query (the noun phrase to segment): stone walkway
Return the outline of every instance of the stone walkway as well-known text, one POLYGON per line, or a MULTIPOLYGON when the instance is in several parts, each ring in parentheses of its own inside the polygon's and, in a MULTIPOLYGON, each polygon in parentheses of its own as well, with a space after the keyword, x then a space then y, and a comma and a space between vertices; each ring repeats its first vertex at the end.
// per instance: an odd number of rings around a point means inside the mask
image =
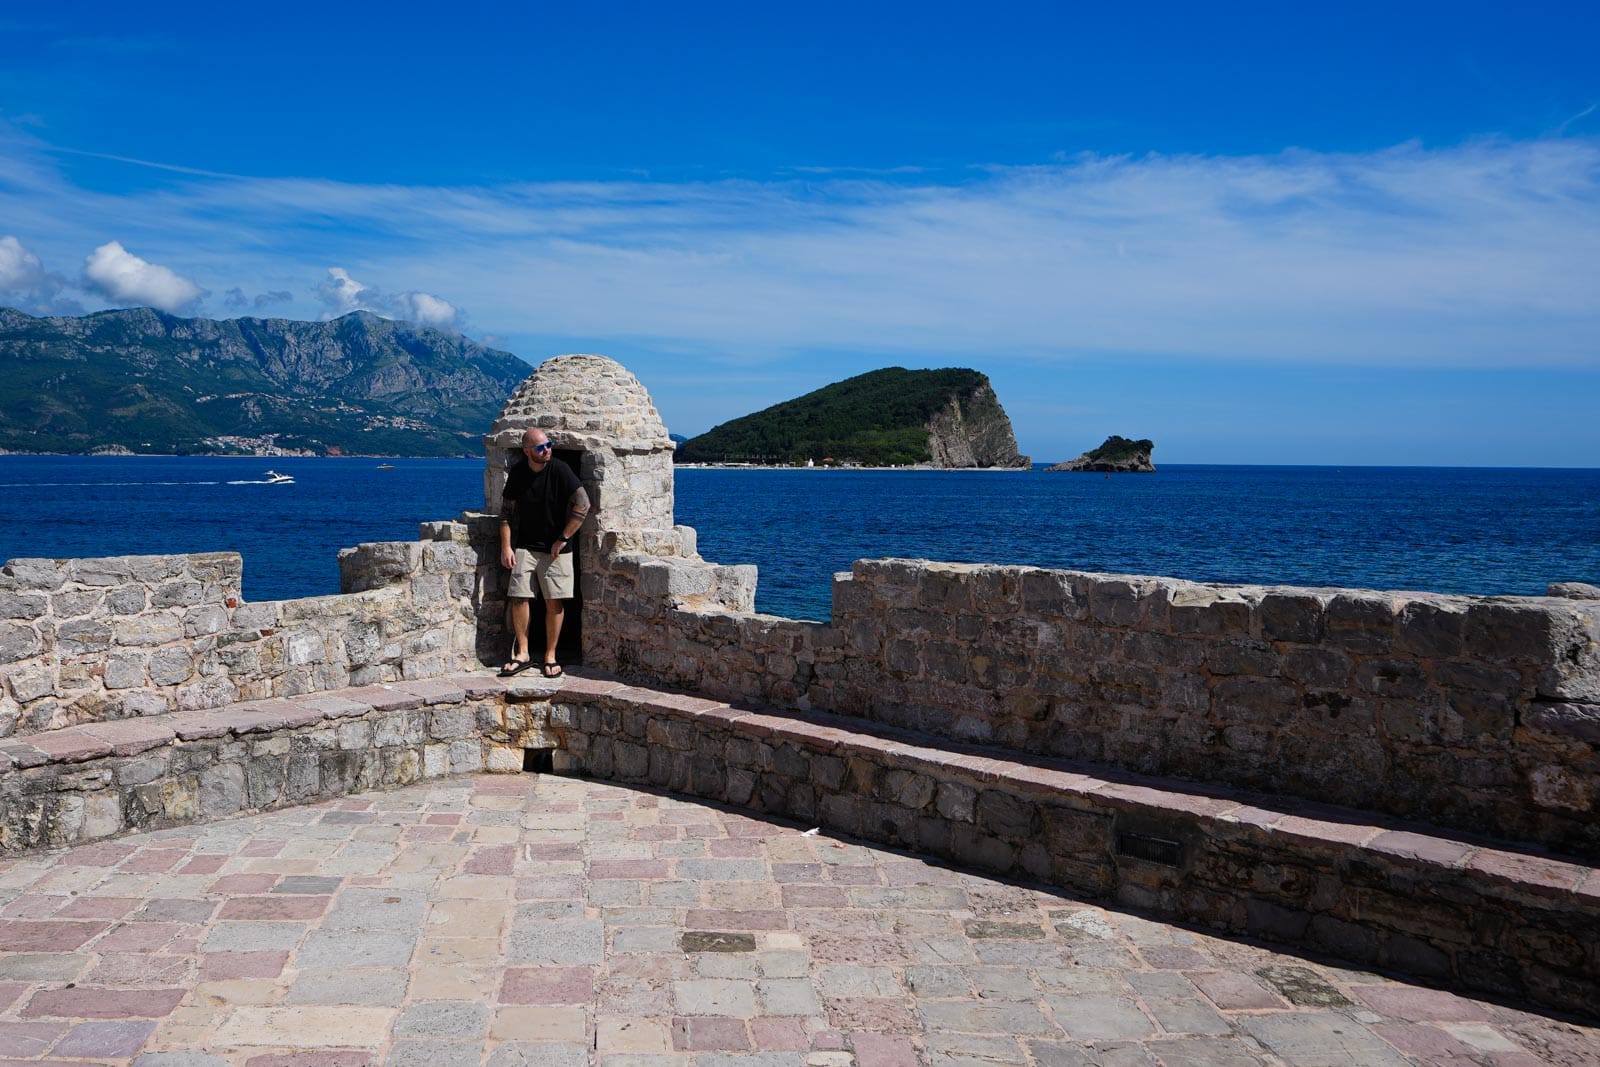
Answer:
POLYGON ((609 1067, 905 1067, 915 1064, 1166 1067, 1600 1064, 1600 1030, 1221 939, 688 801, 606 784, 516 774, 453 780, 0 862, 0 1063, 134 1063, 142 1067, 309 1067, 603 1064, 609 1067))

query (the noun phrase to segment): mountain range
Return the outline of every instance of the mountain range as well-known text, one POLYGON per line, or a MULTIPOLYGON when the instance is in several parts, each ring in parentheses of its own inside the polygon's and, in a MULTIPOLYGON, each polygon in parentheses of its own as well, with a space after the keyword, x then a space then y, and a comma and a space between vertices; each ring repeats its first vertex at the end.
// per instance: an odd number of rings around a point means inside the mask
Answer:
POLYGON ((0 312, 0 451, 83 453, 265 454, 453 456, 481 454, 481 439, 509 395, 534 369, 518 357, 451 334, 358 311, 327 322, 247 318, 224 320, 176 317, 148 308, 106 311, 79 317, 37 318, 7 307, 0 312))

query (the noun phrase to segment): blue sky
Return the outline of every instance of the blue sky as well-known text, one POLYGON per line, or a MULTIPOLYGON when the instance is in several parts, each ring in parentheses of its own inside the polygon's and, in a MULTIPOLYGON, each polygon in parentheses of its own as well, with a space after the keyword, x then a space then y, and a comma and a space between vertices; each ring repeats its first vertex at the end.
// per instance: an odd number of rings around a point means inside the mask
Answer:
POLYGON ((1026 452, 1043 461, 1073 456, 1114 433, 1155 439, 1157 462, 1600 466, 1600 246, 1600 8, 1587 4, 1141 5, 997 4, 277 4, 269 8, 71 3, 0 8, 0 303, 52 314, 149 303, 183 314, 325 317, 358 307, 460 330, 536 362, 562 352, 604 352, 642 379, 672 430, 688 434, 856 373, 884 366, 971 366, 990 375, 1026 452))

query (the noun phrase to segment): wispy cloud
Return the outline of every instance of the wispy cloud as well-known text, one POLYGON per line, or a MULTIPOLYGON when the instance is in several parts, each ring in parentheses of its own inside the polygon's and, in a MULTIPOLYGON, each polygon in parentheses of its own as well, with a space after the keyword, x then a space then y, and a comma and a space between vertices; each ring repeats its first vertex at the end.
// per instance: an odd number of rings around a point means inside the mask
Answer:
POLYGON ((252 179, 173 173, 161 187, 116 195, 79 188, 51 163, 46 147, 0 155, 0 213, 48 264, 118 232, 212 290, 297 292, 286 313, 309 315, 353 305, 421 320, 462 313, 496 334, 553 335, 698 347, 741 361, 812 348, 1065 360, 1086 354, 1429 366, 1595 365, 1600 302, 1593 285, 1593 249, 1600 246, 1600 140, 1571 138, 1529 142, 1485 141, 1436 150, 1413 144, 1349 155, 1077 157, 1044 167, 993 169, 941 184, 924 176, 812 176, 803 181, 549 183, 450 188, 350 184, 316 179, 252 179))

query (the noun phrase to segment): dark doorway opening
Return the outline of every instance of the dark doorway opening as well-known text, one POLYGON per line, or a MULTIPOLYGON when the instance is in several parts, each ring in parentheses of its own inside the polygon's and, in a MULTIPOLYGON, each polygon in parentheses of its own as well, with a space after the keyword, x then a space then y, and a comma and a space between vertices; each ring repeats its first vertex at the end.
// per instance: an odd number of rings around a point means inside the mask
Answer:
MULTIPOLYGON (((557 645, 557 662, 566 665, 582 665, 582 633, 583 597, 582 592, 583 550, 581 542, 573 548, 573 564, 576 578, 573 597, 567 601, 563 622, 557 645)), ((530 604, 530 644, 536 660, 540 657, 546 641, 545 606, 541 599, 530 604)), ((580 450, 556 449, 553 455, 582 477, 584 452, 580 450)), ((594 492, 590 487, 591 515, 595 509, 594 492)))

